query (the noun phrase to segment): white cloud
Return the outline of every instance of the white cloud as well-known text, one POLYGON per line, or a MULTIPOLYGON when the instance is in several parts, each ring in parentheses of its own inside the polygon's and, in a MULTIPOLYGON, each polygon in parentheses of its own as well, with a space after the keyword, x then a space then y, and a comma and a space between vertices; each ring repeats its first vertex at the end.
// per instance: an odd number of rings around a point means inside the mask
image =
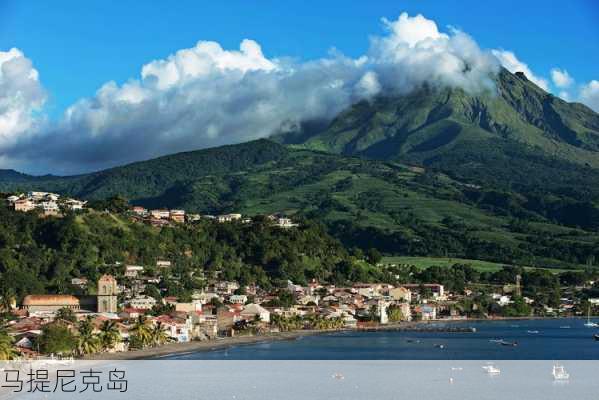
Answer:
POLYGON ((593 80, 588 83, 582 86, 580 92, 579 97, 579 101, 580 101, 595 111, 599 113, 599 81, 593 80))
POLYGON ((556 87, 561 88, 567 88, 572 85, 574 81, 573 79, 566 70, 561 70, 558 68, 553 68, 551 71, 551 77, 553 82, 556 87))
POLYGON ((506 69, 512 73, 519 72, 523 72, 529 80, 533 82, 538 86, 544 90, 549 92, 549 86, 547 80, 536 75, 532 71, 527 64, 519 60, 513 52, 504 50, 498 50, 496 49, 491 51, 506 69))
POLYGON ((439 32, 436 23, 421 16, 410 17, 404 12, 395 22, 382 19, 389 35, 373 38, 369 52, 370 62, 375 64, 380 76, 393 87, 401 91, 409 91, 425 82, 462 88, 472 91, 477 91, 492 87, 491 74, 498 71, 499 65, 496 59, 489 52, 481 50, 473 39, 461 31, 453 30, 448 34, 439 32))
MULTIPOLYGON (((420 15, 411 17, 404 13, 395 20, 383 20, 385 35, 372 38, 369 50, 361 57, 351 58, 333 50, 328 57, 300 63, 286 58, 268 58, 258 43, 245 39, 236 50, 224 49, 216 42, 199 41, 195 46, 177 51, 163 59, 154 60, 141 67, 139 77, 120 85, 107 81, 93 96, 80 100, 67 109, 59 121, 41 126, 33 114, 44 104, 45 95, 30 61, 17 49, 0 55, 3 76, 12 72, 18 79, 0 77, 0 160, 4 167, 20 165, 30 172, 84 172, 171 153, 245 141, 265 137, 277 132, 295 129, 304 121, 329 119, 358 100, 371 98, 381 93, 406 93, 425 84, 455 87, 474 92, 493 88, 492 75, 503 65, 512 72, 521 71, 546 90, 548 81, 538 77, 512 53, 504 50, 482 50, 470 36, 456 29, 441 32, 435 22, 420 15)), ((589 87, 584 94, 592 102, 594 90, 589 87)))
POLYGON ((46 99, 45 93, 38 79, 38 72, 33 68, 30 60, 26 58, 20 50, 13 48, 6 52, 0 51, 0 151, 14 145, 21 135, 27 134, 37 122, 34 118, 34 112, 40 109, 46 99))
POLYGON ((561 98, 566 101, 570 101, 571 98, 569 93, 566 91, 560 91, 558 95, 561 98))

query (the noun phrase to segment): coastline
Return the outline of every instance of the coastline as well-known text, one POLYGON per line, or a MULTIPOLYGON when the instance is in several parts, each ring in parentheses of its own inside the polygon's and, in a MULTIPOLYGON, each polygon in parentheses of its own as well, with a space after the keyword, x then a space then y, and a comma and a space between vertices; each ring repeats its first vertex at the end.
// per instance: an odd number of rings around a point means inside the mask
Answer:
POLYGON ((112 353, 96 353, 84 357, 83 360, 141 360, 158 359, 172 355, 193 352, 203 352, 221 350, 235 346, 287 340, 295 340, 300 337, 339 332, 344 330, 303 330, 289 332, 273 333, 265 335, 249 336, 225 337, 214 340, 198 341, 193 341, 185 343, 170 343, 162 346, 124 352, 112 353))
POLYGON ((156 347, 117 353, 97 353, 85 356, 83 360, 143 360, 158 359, 172 355, 196 352, 205 352, 221 350, 236 346, 288 340, 289 341, 303 337, 342 332, 390 331, 395 330, 412 329, 416 330, 430 325, 481 322, 530 320, 553 319, 561 319, 565 317, 507 317, 487 319, 481 318, 469 319, 419 321, 413 321, 359 328, 349 328, 330 330, 302 330, 286 332, 272 333, 264 335, 248 336, 225 337, 213 340, 201 341, 193 341, 185 343, 171 343, 156 347))

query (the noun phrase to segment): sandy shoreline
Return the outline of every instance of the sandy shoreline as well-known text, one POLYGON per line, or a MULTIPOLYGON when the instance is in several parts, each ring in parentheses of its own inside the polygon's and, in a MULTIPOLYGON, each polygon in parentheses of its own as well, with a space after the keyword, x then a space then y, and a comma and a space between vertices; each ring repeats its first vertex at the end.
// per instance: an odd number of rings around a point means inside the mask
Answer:
POLYGON ((98 353, 87 356, 83 359, 92 360, 128 360, 157 359, 172 355, 193 352, 221 350, 235 346, 286 340, 294 340, 301 337, 328 333, 339 332, 340 330, 329 331, 323 330, 304 330, 298 331, 286 332, 255 336, 243 336, 219 338, 220 339, 205 341, 195 341, 184 343, 172 343, 157 347, 118 353, 98 353))
POLYGON ((418 321, 406 322, 359 329, 321 330, 305 330, 275 333, 256 336, 247 336, 227 337, 206 341, 194 341, 186 343, 172 343, 157 347, 117 353, 97 353, 83 357, 87 360, 137 360, 158 359, 172 355, 199 352, 221 350, 235 346, 286 340, 295 340, 301 337, 341 332, 346 331, 356 332, 377 330, 381 331, 418 328, 436 324, 503 321, 516 320, 563 319, 559 317, 515 317, 509 318, 450 320, 418 321))

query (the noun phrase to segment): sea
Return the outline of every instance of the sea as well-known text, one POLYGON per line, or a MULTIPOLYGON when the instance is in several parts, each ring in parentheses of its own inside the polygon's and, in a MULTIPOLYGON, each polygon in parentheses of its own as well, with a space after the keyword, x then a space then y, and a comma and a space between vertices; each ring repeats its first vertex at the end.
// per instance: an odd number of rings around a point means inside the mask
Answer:
POLYGON ((442 328, 446 326, 457 327, 475 328, 476 332, 428 332, 384 330, 375 332, 359 331, 346 331, 300 337, 294 340, 268 341, 253 344, 234 346, 218 350, 193 352, 182 354, 174 354, 160 359, 183 360, 400 360, 599 360, 599 341, 594 340, 593 335, 599 333, 599 328, 584 327, 585 319, 571 319, 547 319, 455 322, 445 323, 434 323, 426 326, 442 328))

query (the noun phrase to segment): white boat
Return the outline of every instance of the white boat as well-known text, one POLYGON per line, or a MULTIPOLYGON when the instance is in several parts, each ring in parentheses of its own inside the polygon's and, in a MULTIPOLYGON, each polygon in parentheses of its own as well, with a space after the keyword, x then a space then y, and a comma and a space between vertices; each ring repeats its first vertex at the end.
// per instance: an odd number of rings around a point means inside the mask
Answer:
POLYGON ((554 364, 553 368, 552 373, 554 380, 568 380, 570 376, 563 366, 558 364, 554 364))
POLYGON ((495 365, 485 365, 487 366, 483 366, 482 369, 485 370, 488 375, 493 375, 491 376, 499 375, 501 372, 499 368, 494 366, 495 365))
POLYGON ((343 380, 345 378, 344 375, 338 372, 337 372, 332 375, 333 380, 334 379, 339 380, 343 380))
POLYGON ((599 324, 594 322, 591 322, 590 317, 590 306, 588 309, 587 322, 583 325, 586 327, 599 327, 599 324))

